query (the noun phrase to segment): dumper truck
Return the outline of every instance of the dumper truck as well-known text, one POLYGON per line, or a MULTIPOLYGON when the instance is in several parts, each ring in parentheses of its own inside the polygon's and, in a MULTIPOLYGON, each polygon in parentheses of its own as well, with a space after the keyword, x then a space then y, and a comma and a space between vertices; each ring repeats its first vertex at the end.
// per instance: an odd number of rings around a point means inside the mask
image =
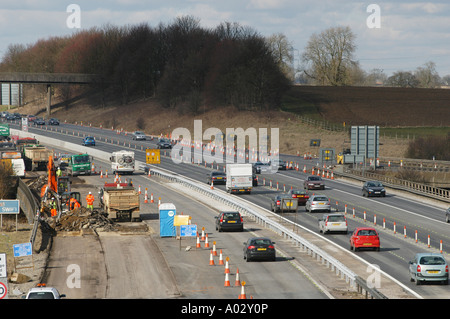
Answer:
POLYGON ((26 169, 27 171, 42 170, 46 170, 48 162, 49 157, 53 155, 52 151, 43 146, 35 145, 32 145, 23 147, 23 153, 26 169))
POLYGON ((105 183, 99 192, 100 206, 111 220, 116 221, 141 221, 140 212, 140 201, 139 194, 132 185, 131 183, 105 183))

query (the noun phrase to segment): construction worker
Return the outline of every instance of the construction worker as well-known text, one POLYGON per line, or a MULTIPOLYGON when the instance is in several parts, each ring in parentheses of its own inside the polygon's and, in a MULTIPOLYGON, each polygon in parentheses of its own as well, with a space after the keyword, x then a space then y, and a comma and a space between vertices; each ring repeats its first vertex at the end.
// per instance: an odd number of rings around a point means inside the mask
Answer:
POLYGON ((57 215, 57 205, 56 201, 54 197, 52 197, 50 203, 49 201, 49 206, 51 210, 51 216, 53 217, 57 215))
POLYGON ((88 192, 90 193, 86 196, 87 208, 92 210, 90 211, 93 211, 93 204, 95 199, 91 192, 88 192))
POLYGON ((78 208, 82 206, 80 204, 75 198, 71 197, 73 198, 70 198, 69 205, 70 203, 70 210, 73 210, 78 208))
POLYGON ((62 172, 59 166, 56 171, 56 174, 57 178, 61 176, 62 174, 62 172))

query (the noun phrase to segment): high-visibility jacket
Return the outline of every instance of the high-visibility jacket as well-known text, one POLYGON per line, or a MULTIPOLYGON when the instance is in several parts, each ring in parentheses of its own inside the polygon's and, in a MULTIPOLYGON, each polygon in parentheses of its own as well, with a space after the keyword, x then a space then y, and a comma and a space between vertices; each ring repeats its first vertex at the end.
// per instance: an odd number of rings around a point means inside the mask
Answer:
POLYGON ((86 198, 87 205, 93 205, 94 201, 94 196, 92 194, 88 194, 86 198))
POLYGON ((79 202, 74 198, 70 198, 70 210, 72 210, 80 207, 81 206, 79 202))

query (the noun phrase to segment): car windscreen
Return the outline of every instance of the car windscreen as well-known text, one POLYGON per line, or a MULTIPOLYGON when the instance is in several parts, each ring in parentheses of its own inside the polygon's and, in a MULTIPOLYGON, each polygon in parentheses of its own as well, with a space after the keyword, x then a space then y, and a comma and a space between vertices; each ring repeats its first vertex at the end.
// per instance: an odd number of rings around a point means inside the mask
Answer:
POLYGON ((359 230, 358 235, 361 236, 376 236, 377 234, 375 230, 365 229, 361 230, 359 230))
POLYGON ((313 201, 328 201, 328 198, 326 197, 314 197, 313 201))
POLYGON ((74 156, 73 159, 74 163, 84 163, 89 162, 89 156, 87 155, 83 155, 85 156, 74 156))
POLYGON ((442 257, 436 256, 425 256, 420 258, 420 264, 425 265, 445 265, 445 261, 442 257))
POLYGON ((223 216, 224 219, 227 220, 240 220, 240 215, 235 213, 224 213, 223 216))
POLYGON ((341 215, 337 215, 335 216, 328 216, 328 221, 331 222, 345 222, 345 216, 341 215))
POLYGON ((268 239, 256 239, 252 241, 251 244, 256 245, 270 245, 272 244, 270 240, 268 239))
POLYGON ((39 292, 30 292, 27 298, 28 299, 55 299, 55 298, 52 292, 41 291, 39 292))

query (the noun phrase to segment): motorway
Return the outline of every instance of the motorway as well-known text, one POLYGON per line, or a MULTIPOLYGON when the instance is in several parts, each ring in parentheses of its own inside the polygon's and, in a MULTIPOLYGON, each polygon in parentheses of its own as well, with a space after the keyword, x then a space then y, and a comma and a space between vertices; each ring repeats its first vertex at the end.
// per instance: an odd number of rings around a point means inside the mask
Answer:
MULTIPOLYGON (((361 183, 337 179, 333 180, 329 179, 326 182, 326 190, 321 191, 331 198, 334 208, 339 211, 344 211, 347 204, 347 215, 350 230, 361 225, 374 225, 376 214, 376 226, 381 235, 382 248, 380 252, 365 251, 357 252, 356 255, 371 264, 378 265, 382 271, 397 279, 401 283, 424 298, 450 298, 450 286, 431 284, 417 286, 409 281, 408 270, 408 262, 416 252, 428 251, 439 252, 441 241, 444 256, 449 260, 450 234, 450 225, 444 222, 444 211, 446 204, 416 196, 409 195, 388 189, 388 195, 384 198, 365 198, 361 196, 361 183), (417 230, 417 243, 415 238, 417 230), (353 216, 353 207, 355 212, 353 216)), ((129 148, 135 149, 137 160, 145 161, 144 149, 154 147, 154 142, 144 141, 140 142, 132 141, 131 136, 116 131, 62 123, 60 127, 29 128, 29 131, 79 144, 83 135, 92 135, 96 137, 97 144, 96 148, 108 152, 117 149, 129 148)), ((259 176, 259 184, 263 184, 262 178, 266 178, 266 186, 272 179, 272 186, 278 182, 279 191, 292 187, 301 188, 304 179, 307 175, 300 170, 305 166, 310 167, 316 164, 314 160, 305 160, 293 156, 285 158, 299 163, 300 171, 283 171, 273 175, 259 176)), ((160 166, 176 173, 190 177, 204 183, 207 174, 211 169, 203 165, 183 164, 176 164, 168 157, 163 157, 160 166)), ((276 194, 277 189, 264 186, 255 188, 251 195, 243 195, 240 197, 267 209, 271 208, 269 199, 276 194)), ((306 213, 301 206, 297 214, 284 213, 285 217, 291 218, 301 225, 317 233, 317 219, 322 214, 316 213, 306 213)), ((343 248, 348 249, 349 234, 345 235, 325 235, 325 237, 343 248)), ((268 271, 279 271, 277 262, 277 269, 268 269, 268 271)), ((216 188, 223 189, 220 185, 216 188)))

